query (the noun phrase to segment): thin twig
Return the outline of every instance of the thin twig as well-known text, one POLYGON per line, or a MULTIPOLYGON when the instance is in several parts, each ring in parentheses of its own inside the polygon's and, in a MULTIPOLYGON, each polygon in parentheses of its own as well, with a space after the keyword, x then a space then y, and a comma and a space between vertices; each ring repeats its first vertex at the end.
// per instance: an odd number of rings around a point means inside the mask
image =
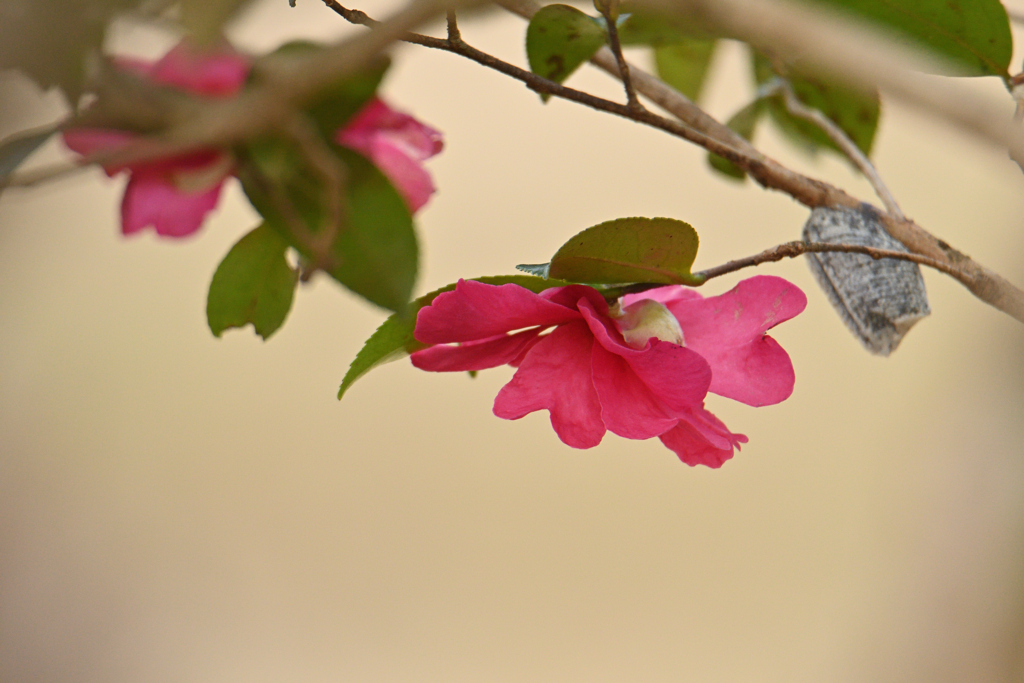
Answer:
POLYGON ((637 97, 630 74, 630 67, 623 54, 617 26, 618 13, 617 8, 618 0, 604 0, 595 4, 605 20, 609 46, 616 60, 620 79, 624 87, 627 98, 627 105, 630 109, 639 110, 643 108, 637 97))
POLYGON ((836 252, 862 254, 877 259, 893 259, 907 261, 933 268, 956 278, 959 273, 955 268, 939 260, 917 254, 901 251, 882 249, 860 245, 820 243, 811 243, 803 241, 793 241, 781 244, 752 256, 731 261, 716 267, 694 273, 695 277, 701 277, 707 280, 763 263, 774 262, 787 258, 792 258, 808 253, 836 252))
POLYGON ((798 99, 790 83, 780 78, 779 89, 782 93, 787 111, 794 116, 810 122, 820 128, 838 148, 842 151, 867 179, 889 213, 898 220, 906 220, 895 198, 891 193, 871 161, 838 125, 818 110, 807 106, 798 99))
POLYGON ((319 176, 323 183, 323 192, 327 213, 326 224, 312 236, 308 246, 312 256, 311 267, 304 270, 303 276, 306 280, 318 269, 328 269, 336 265, 331 249, 339 233, 347 223, 348 209, 345 194, 347 170, 338 158, 333 154, 308 117, 298 114, 290 121, 285 131, 297 145, 313 171, 319 176))
POLYGON ((448 10, 446 14, 447 34, 447 40, 451 43, 458 43, 462 42, 461 34, 457 22, 456 12, 453 10, 448 10))

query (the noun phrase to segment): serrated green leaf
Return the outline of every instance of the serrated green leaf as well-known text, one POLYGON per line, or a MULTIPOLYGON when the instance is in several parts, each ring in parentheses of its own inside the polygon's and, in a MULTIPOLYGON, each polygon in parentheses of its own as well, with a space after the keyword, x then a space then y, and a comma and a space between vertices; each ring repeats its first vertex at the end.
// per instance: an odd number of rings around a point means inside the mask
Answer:
MULTIPOLYGON (((457 284, 453 283, 413 300, 401 314, 396 313, 383 322, 365 343, 351 364, 341 384, 338 395, 339 401, 354 382, 375 367, 428 346, 415 340, 414 333, 417 313, 422 308, 428 305, 441 293, 453 290, 457 284)), ((564 286, 570 283, 561 281, 523 275, 510 275, 506 276, 488 276, 471 279, 488 284, 497 285, 513 283, 537 293, 550 288, 564 286)))
POLYGON ((832 9, 844 11, 892 30, 898 38, 902 35, 908 45, 930 49, 968 71, 969 75, 993 75, 1008 77, 1008 68, 1012 54, 1012 36, 1006 10, 998 0, 812 0, 817 4, 832 9))
POLYGON ((704 281, 694 276, 690 271, 698 249, 698 235, 689 223, 669 218, 622 218, 599 224, 579 233, 563 245, 551 259, 549 274, 553 277, 573 282, 601 284, 643 283, 699 285, 704 281))
POLYGON ((677 44, 661 46, 654 49, 655 62, 658 74, 661 79, 693 101, 698 101, 701 92, 706 79, 717 42, 717 39, 691 38, 677 44))
POLYGON ((218 337, 228 328, 253 324, 256 333, 266 339, 282 325, 290 309, 298 279, 298 273, 288 265, 286 258, 287 242, 268 225, 263 224, 246 235, 234 245, 219 265, 210 284, 207 306, 207 320, 212 333, 218 337))
MULTIPOLYGON (((401 310, 408 302, 417 272, 418 248, 410 213, 404 200, 387 179, 370 161, 356 153, 325 141, 346 179, 343 196, 347 220, 339 228, 330 249, 333 263, 325 270, 343 285, 373 303, 391 310, 401 310)), ((248 198, 268 223, 305 257, 315 258, 307 235, 319 236, 328 224, 328 187, 295 145, 285 139, 275 138, 250 143, 246 149, 238 173, 248 198)))
MULTIPOLYGON (((752 140, 758 122, 764 110, 765 106, 763 99, 756 99, 733 115, 725 125, 748 141, 752 140)), ((709 153, 707 157, 709 163, 712 168, 728 177, 743 181, 746 177, 746 172, 734 163, 718 155, 709 153)))
MULTIPOLYGON (((760 86, 779 76, 786 78, 798 99, 808 106, 819 111, 837 124, 865 155, 870 154, 879 119, 880 107, 878 95, 867 96, 855 90, 836 84, 818 76, 805 76, 790 68, 786 74, 777 74, 769 60, 755 51, 753 58, 755 78, 760 86)), ((767 107, 773 120, 787 137, 799 147, 813 153, 821 147, 842 153, 824 132, 814 124, 789 114, 781 95, 768 98, 767 107)))
MULTIPOLYGON (((367 68, 336 83, 321 89, 314 101, 306 107, 305 112, 313 121, 326 139, 331 139, 375 94, 391 62, 385 55, 375 59, 367 68)), ((325 49, 323 45, 310 41, 292 41, 283 45, 276 50, 275 54, 292 54, 306 56, 325 49)))
MULTIPOLYGON (((606 41, 606 31, 598 21, 574 7, 558 4, 545 6, 533 16, 528 25, 526 35, 526 50, 531 71, 540 76, 561 83, 582 64, 591 58, 606 41)), ((549 96, 541 94, 542 99, 546 101, 549 96)))

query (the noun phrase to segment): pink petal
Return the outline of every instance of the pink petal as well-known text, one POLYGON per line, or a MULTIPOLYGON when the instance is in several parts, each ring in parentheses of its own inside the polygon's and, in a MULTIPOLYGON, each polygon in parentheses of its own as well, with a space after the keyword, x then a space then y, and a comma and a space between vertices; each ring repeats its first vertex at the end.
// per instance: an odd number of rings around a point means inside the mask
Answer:
POLYGON ((436 189, 430 175, 421 165, 419 161, 413 159, 386 137, 381 136, 371 142, 368 156, 383 174, 387 177, 402 196, 408 206, 411 213, 415 213, 426 204, 436 189))
POLYGON ((738 449, 740 443, 746 443, 748 439, 744 435, 731 433, 719 419, 702 408, 693 413, 687 420, 680 420, 676 427, 660 436, 661 441, 685 463, 691 466, 702 464, 712 468, 719 468, 726 461, 733 457, 734 449, 738 449))
MULTIPOLYGON (((124 146, 137 139, 137 135, 124 131, 96 128, 70 128, 62 132, 64 144, 72 151, 84 156, 106 151, 112 151, 124 146)), ((122 166, 109 166, 104 166, 105 172, 109 175, 113 175, 126 167, 122 166)))
POLYGON ((218 201, 222 183, 205 192, 197 193, 183 193, 172 185, 164 174, 139 172, 133 173, 126 189, 122 204, 122 231, 127 235, 137 232, 152 224, 158 234, 170 237, 184 237, 198 230, 207 214, 215 207, 218 201))
POLYGON ((209 50, 202 50, 192 45, 187 41, 183 41, 152 66, 148 76, 155 82, 176 87, 197 94, 215 97, 229 97, 235 95, 241 88, 248 76, 251 65, 247 58, 225 45, 209 50))
POLYGON ((541 330, 534 328, 512 335, 504 335, 491 339, 465 343, 461 345, 437 345, 411 354, 411 359, 414 366, 422 370, 438 372, 455 371, 476 371, 501 366, 517 360, 534 342, 541 330))
POLYGON ((685 301, 694 299, 698 300, 703 299, 702 295, 693 289, 678 285, 670 285, 668 286, 660 287, 634 294, 628 294, 622 297, 621 304, 623 308, 643 299, 651 299, 668 306, 668 304, 679 301, 685 301))
POLYGON ((548 327, 580 318, 578 311, 549 301, 516 284, 492 285, 470 280, 459 280, 455 290, 438 295, 429 306, 422 308, 418 313, 414 338, 426 344, 440 344, 481 340, 528 327, 548 327))
MULTIPOLYGON (((650 340, 648 347, 639 351, 626 345, 611 319, 597 314, 587 300, 580 300, 579 307, 598 343, 609 352, 622 358, 628 364, 630 369, 660 403, 667 415, 674 416, 679 412, 685 412, 702 404, 712 380, 712 372, 707 362, 697 353, 690 349, 655 339, 650 340)), ((606 393, 615 393, 614 385, 603 391, 598 385, 604 406, 606 393)), ((595 367, 595 385, 598 382, 595 367)), ((628 411, 628 403, 623 407, 628 411)))
POLYGON ((373 98, 336 134, 335 141, 368 157, 381 170, 404 197, 413 213, 424 205, 435 190, 432 180, 420 163, 442 151, 443 143, 441 133, 410 116, 392 109, 378 98, 373 98))
POLYGON ((564 443, 574 448, 588 448, 598 445, 606 431, 601 416, 601 408, 591 377, 591 354, 593 338, 586 325, 580 321, 558 326, 551 334, 541 338, 526 355, 511 381, 502 388, 495 399, 494 415, 506 419, 518 419, 537 410, 549 410, 553 428, 564 443))
POLYGON ((591 287, 583 285, 570 285, 568 286, 547 289, 542 291, 539 296, 547 300, 569 308, 578 309, 581 299, 589 302, 591 310, 602 317, 607 317, 609 308, 608 304, 601 293, 591 287))
POLYGON ((710 391, 753 406, 776 404, 789 397, 794 386, 794 370, 788 354, 772 338, 765 335, 766 330, 799 314, 806 307, 806 297, 801 290, 784 279, 772 276, 757 276, 741 282, 727 293, 705 299, 685 299, 667 303, 668 307, 677 318, 684 333, 685 345, 705 358, 713 370, 710 391))
POLYGON ((623 358, 606 350, 600 343, 594 343, 592 353, 593 383, 600 401, 602 419, 607 429, 620 436, 632 439, 646 439, 657 436, 674 427, 678 420, 668 414, 663 405, 623 358))

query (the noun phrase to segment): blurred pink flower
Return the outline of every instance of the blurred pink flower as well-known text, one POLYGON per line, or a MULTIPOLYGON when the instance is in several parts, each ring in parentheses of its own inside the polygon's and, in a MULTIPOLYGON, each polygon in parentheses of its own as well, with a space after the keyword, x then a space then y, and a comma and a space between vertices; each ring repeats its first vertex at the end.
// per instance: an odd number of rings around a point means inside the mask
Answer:
MULTIPOLYGON (((104 170, 111 176, 124 170, 131 173, 122 202, 122 232, 127 235, 152 225, 160 236, 183 237, 197 232, 207 215, 217 204, 223 183, 234 171, 234 158, 223 150, 202 150, 180 156, 124 165, 105 165, 104 170)), ((392 110, 378 98, 373 98, 345 127, 337 132, 335 142, 367 156, 391 181, 413 212, 422 207, 434 191, 434 185, 420 162, 442 151, 443 143, 439 132, 408 115, 392 110)), ((183 41, 155 64, 129 58, 116 60, 119 67, 155 82, 207 97, 232 97, 242 88, 251 67, 250 60, 225 45, 213 51, 201 52, 183 41)), ((72 128, 63 132, 64 142, 71 150, 83 155, 115 150, 138 138, 137 134, 125 131, 93 128, 72 128)))
MULTIPOLYGON (((170 237, 184 237, 198 230, 206 216, 217 204, 223 183, 233 170, 233 157, 222 150, 202 150, 179 156, 124 165, 107 165, 103 168, 109 176, 127 170, 131 174, 122 202, 122 232, 128 236, 152 224, 158 234, 170 237)), ((183 41, 156 63, 122 59, 117 62, 120 67, 156 82, 208 97, 231 97, 241 89, 251 66, 248 59, 225 46, 214 51, 199 51, 183 41)), ((125 131, 93 128, 71 128, 63 132, 64 142, 71 150, 83 155, 115 150, 138 138, 137 134, 125 131)))
POLYGON ((514 284, 495 286, 461 279, 454 291, 440 294, 418 314, 415 339, 434 346, 411 354, 414 366, 428 371, 475 371, 508 364, 518 368, 511 381, 498 392, 493 412, 504 419, 517 419, 537 410, 548 409, 554 430, 566 445, 587 449, 600 443, 606 430, 634 440, 657 437, 685 463, 719 468, 747 438, 731 432, 703 404, 708 390, 753 406, 775 404, 790 396, 795 377, 789 356, 765 331, 803 311, 807 300, 801 289, 778 277, 759 276, 743 281, 726 294, 706 299, 693 290, 672 285, 625 297, 611 310, 598 290, 580 285, 549 289, 538 295, 514 284))
POLYGON ((367 156, 389 179, 402 195, 413 214, 425 205, 436 189, 431 178, 421 163, 443 150, 443 140, 440 132, 418 121, 411 116, 394 110, 378 98, 373 98, 336 135, 335 142, 367 156))

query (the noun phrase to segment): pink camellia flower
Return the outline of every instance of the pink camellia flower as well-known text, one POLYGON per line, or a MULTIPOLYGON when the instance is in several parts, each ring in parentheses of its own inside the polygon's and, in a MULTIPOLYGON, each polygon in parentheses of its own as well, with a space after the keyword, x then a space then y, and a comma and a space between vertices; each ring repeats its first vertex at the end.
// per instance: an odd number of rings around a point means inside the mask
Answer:
MULTIPOLYGON (((108 165, 103 168, 111 176, 124 170, 131 174, 122 202, 122 232, 127 235, 152 225, 160 236, 185 237, 197 231, 207 215, 217 204, 224 181, 234 173, 234 157, 224 150, 201 150, 175 157, 125 165, 108 165)), ((441 151, 443 143, 439 132, 408 115, 392 110, 381 100, 374 98, 344 127, 337 132, 335 142, 367 156, 391 181, 413 212, 422 207, 434 191, 433 182, 420 163, 441 151)), ((251 68, 250 60, 225 45, 211 51, 199 51, 184 40, 156 63, 127 59, 116 60, 119 67, 160 84, 208 97, 232 97, 241 89, 251 68)), ((115 150, 137 139, 138 134, 124 131, 92 128, 72 128, 63 132, 65 144, 72 150, 83 155, 115 150)))
POLYGON ((435 190, 431 177, 422 166, 422 162, 443 150, 443 142, 441 133, 408 115, 391 109, 380 99, 374 98, 358 112, 335 137, 335 142, 367 156, 390 180, 403 196, 412 212, 416 212, 426 203, 435 190))
MULTIPOLYGON (((125 165, 108 165, 103 168, 111 176, 126 169, 131 174, 122 202, 122 232, 128 236, 152 225, 158 234, 170 237, 184 237, 198 230, 206 216, 217 204, 223 183, 233 170, 233 158, 222 150, 202 150, 179 156, 125 165)), ((214 51, 200 52, 184 41, 153 65, 137 60, 120 60, 116 63, 122 68, 158 83, 208 97, 231 97, 239 91, 247 77, 251 65, 248 59, 225 46, 214 51)), ((125 131, 91 128, 72 128, 63 132, 64 143, 72 150, 83 155, 115 150, 137 139, 137 134, 125 131)))
POLYGON ((455 290, 441 294, 419 312, 414 337, 431 347, 411 354, 414 366, 428 371, 475 371, 508 364, 518 369, 495 399, 494 414, 504 419, 518 419, 534 411, 548 409, 554 430, 565 444, 578 448, 596 447, 607 430, 630 439, 658 438, 685 463, 719 468, 747 438, 729 431, 703 404, 708 391, 754 406, 776 404, 791 395, 795 377, 789 356, 765 331, 803 311, 807 301, 803 291, 779 277, 757 276, 743 281, 726 294, 705 298, 693 290, 673 285, 627 296, 610 308, 598 290, 580 285, 549 289, 538 295, 514 284, 495 286, 461 279, 455 290))

